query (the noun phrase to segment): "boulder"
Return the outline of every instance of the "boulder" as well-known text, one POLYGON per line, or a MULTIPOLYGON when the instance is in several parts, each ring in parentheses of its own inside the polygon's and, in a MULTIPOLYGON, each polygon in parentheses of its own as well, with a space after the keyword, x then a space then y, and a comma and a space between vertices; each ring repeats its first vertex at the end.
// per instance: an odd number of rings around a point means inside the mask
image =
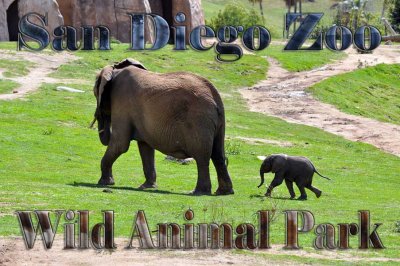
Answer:
POLYGON ((149 0, 149 2, 151 9, 151 13, 156 14, 161 16, 165 15, 163 13, 163 2, 159 0, 149 0))
POLYGON ((72 6, 73 2, 69 0, 58 0, 57 3, 58 1, 60 11, 64 19, 64 25, 73 25, 73 10, 72 6))
MULTIPOLYGON (((53 0, 34 0, 36 1, 28 0, 19 0, 18 7, 18 13, 20 18, 28 13, 35 12, 39 14, 44 15, 48 14, 48 25, 46 28, 49 32, 50 36, 52 36, 53 30, 57 27, 64 24, 63 16, 61 15, 57 1, 53 0)), ((34 23, 41 24, 34 20, 33 20, 31 21, 34 23)))
MULTIPOLYGON (((149 0, 137 1, 119 0, 115 0, 115 18, 116 16, 118 26, 117 39, 123 42, 131 42, 131 20, 127 13, 151 13, 151 8, 149 0)), ((152 42, 152 28, 149 20, 145 20, 147 21, 146 26, 146 39, 148 42, 152 42)))
MULTIPOLYGON (((96 26, 100 25, 107 26, 110 30, 113 37, 123 42, 130 42, 130 18, 126 13, 151 13, 151 8, 148 0, 140 1, 116 0, 58 0, 60 3, 61 12, 65 17, 66 24, 78 28, 82 26, 96 26)), ((151 30, 149 21, 146 29, 148 33, 147 40, 151 42, 151 30)))
MULTIPOLYGON (((164 17, 171 26, 184 25, 187 27, 187 40, 192 29, 200 25, 204 25, 204 15, 201 6, 201 0, 145 0, 141 1, 121 0, 37 0, 18 0, 0 0, 0 41, 8 41, 10 37, 9 34, 9 27, 7 21, 7 11, 11 5, 15 9, 17 14, 12 22, 11 32, 18 32, 18 18, 30 12, 36 12, 44 15, 47 11, 49 18, 49 24, 47 28, 51 35, 53 29, 61 25, 69 25, 78 28, 82 26, 92 26, 103 25, 109 28, 113 37, 123 42, 130 42, 130 18, 126 13, 153 13, 164 17), (176 23, 174 16, 179 12, 183 12, 186 16, 186 21, 183 23, 176 23)), ((152 43, 153 35, 153 29, 151 21, 147 19, 146 28, 146 40, 152 43)))
POLYGON ((186 38, 187 42, 189 39, 190 33, 192 29, 200 25, 204 25, 205 24, 205 20, 203 11, 201 5, 201 0, 172 0, 172 14, 174 18, 178 12, 183 12, 186 16, 186 22, 182 24, 178 24, 174 19, 173 25, 184 25, 187 27, 186 38))
POLYGON ((0 0, 0 41, 7 41, 9 40, 9 36, 7 20, 7 11, 10 5, 12 4, 13 0, 0 0))
MULTIPOLYGON (((117 21, 115 15, 114 5, 114 1, 86 0, 69 0, 71 10, 61 11, 71 15, 71 25, 76 28, 80 28, 82 26, 95 26, 102 25, 107 26, 110 30, 112 34, 116 34, 118 29, 117 25, 117 21)), ((116 35, 113 36, 117 37, 116 35)))

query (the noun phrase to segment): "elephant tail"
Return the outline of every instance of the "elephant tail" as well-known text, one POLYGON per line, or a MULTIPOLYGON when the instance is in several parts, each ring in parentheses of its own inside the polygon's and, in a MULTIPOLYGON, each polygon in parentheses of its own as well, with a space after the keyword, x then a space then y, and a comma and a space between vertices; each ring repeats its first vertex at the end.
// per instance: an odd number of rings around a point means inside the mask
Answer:
POLYGON ((328 180, 332 180, 331 179, 327 177, 322 175, 314 168, 315 174, 316 172, 319 176, 328 180))

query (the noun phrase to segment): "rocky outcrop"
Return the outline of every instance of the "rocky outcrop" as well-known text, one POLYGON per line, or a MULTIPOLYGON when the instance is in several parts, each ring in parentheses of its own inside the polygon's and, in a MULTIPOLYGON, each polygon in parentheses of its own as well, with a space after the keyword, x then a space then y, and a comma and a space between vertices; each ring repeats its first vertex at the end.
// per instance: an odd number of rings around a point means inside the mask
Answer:
MULTIPOLYGON (((61 15, 57 1, 53 0, 34 0, 36 1, 28 0, 0 0, 0 41, 7 41, 11 40, 16 41, 18 29, 18 22, 20 18, 28 13, 35 12, 44 15, 48 12, 48 25, 47 29, 51 35, 52 31, 54 28, 64 24, 63 16, 61 15)), ((34 20, 31 22, 35 22, 34 20)))
POLYGON ((7 11, 10 5, 12 4, 13 0, 0 0, 0 41, 7 41, 9 40, 9 36, 7 20, 7 11))
MULTIPOLYGON (((42 15, 48 15, 48 25, 46 28, 51 36, 55 28, 61 25, 64 25, 64 21, 63 17, 60 12, 58 3, 54 0, 19 0, 18 7, 18 13, 20 18, 29 13, 33 12, 38 13, 42 15)), ((32 20, 31 22, 41 25, 41 24, 32 20)))
MULTIPOLYGON (((87 25, 95 26, 100 25, 107 26, 110 30, 113 37, 123 42, 130 42, 130 18, 126 13, 151 13, 151 8, 148 0, 140 1, 112 0, 105 1, 103 0, 58 0, 63 3, 60 5, 61 11, 65 18, 65 20, 68 24, 77 28, 87 25)), ((147 26, 148 37, 147 39, 151 41, 151 30, 149 22, 147 26)))
MULTIPOLYGON (((139 1, 135 1, 115 0, 115 15, 117 22, 117 33, 116 38, 122 42, 130 42, 131 35, 130 32, 131 28, 131 24, 130 18, 126 13, 152 13, 150 4, 148 0, 139 1)), ((145 39, 152 43, 152 30, 151 26, 150 21, 147 21, 146 28, 147 35, 145 39)))
MULTIPOLYGON (((163 16, 163 1, 155 0, 149 0, 150 8, 151 6, 151 11, 153 14, 157 14, 158 15, 163 16)), ((165 0, 164 2, 166 2, 165 0)))
MULTIPOLYGON (((172 12, 173 16, 180 12, 184 13, 186 16, 186 22, 182 24, 178 24, 179 25, 185 25, 187 28, 186 39, 189 40, 189 36, 192 29, 200 25, 204 25, 205 23, 204 18, 204 14, 201 5, 201 0, 173 0, 172 5, 172 12)), ((174 25, 178 25, 177 24, 174 20, 174 25)))
MULTIPOLYGON (((63 24, 73 26, 77 28, 88 25, 92 26, 103 25, 109 28, 113 37, 123 42, 130 42, 130 18, 126 13, 153 13, 164 17, 171 26, 176 25, 185 25, 187 28, 187 40, 192 29, 197 26, 204 24, 204 15, 201 6, 201 0, 145 0, 141 1, 119 0, 20 0, 17 2, 19 18, 29 12, 37 12, 43 15, 48 11, 49 19, 49 23, 48 28, 51 35, 53 28, 63 24), (184 12, 187 20, 183 23, 176 23, 174 16, 179 12, 184 12)), ((15 31, 15 20, 18 25, 18 19, 14 20, 13 25, 8 25, 7 20, 7 11, 12 3, 19 0, 0 0, 0 40, 4 41, 9 40, 9 30, 10 26, 14 27, 11 32, 15 31)), ((151 21, 148 19, 146 27, 146 40, 151 42, 153 34, 151 21)))

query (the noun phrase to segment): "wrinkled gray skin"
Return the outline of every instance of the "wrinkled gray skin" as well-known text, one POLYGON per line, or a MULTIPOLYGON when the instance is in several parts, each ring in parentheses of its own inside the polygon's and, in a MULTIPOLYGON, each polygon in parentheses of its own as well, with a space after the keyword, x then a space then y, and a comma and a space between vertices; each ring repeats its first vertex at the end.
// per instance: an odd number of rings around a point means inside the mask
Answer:
POLYGON ((264 182, 264 174, 271 172, 275 174, 274 178, 267 190, 266 196, 270 197, 273 189, 284 181, 290 193, 291 199, 294 199, 296 195, 293 189, 293 181, 297 185, 301 193, 299 200, 307 200, 307 195, 304 188, 306 188, 314 192, 318 199, 321 196, 322 192, 316 188, 312 186, 312 179, 315 172, 322 177, 330 180, 330 179, 319 174, 310 160, 304 157, 290 156, 283 154, 276 154, 267 157, 261 165, 260 170, 261 184, 258 186, 261 187, 264 182))
POLYGON ((180 73, 158 74, 147 71, 143 65, 136 61, 129 59, 113 66, 105 67, 98 76, 94 90, 98 106, 94 117, 98 121, 99 135, 102 144, 108 146, 107 150, 101 162, 102 176, 98 183, 102 185, 114 185, 112 166, 119 156, 128 151, 131 140, 137 141, 146 180, 139 188, 143 189, 156 187, 156 174, 154 158, 155 149, 163 153, 179 159, 194 158, 197 164, 198 172, 197 184, 192 194, 197 195, 211 195, 211 184, 209 172, 209 161, 212 160, 217 172, 219 186, 216 195, 225 195, 234 193, 231 180, 225 162, 224 142, 225 132, 225 121, 224 108, 220 95, 212 84, 207 80, 190 73, 180 73))

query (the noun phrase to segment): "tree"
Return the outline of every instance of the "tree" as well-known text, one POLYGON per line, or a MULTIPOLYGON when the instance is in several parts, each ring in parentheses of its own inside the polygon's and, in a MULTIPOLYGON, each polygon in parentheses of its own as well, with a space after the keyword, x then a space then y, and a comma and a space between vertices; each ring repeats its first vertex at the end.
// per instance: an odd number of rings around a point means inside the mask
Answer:
POLYGON ((394 0, 394 3, 391 9, 390 16, 390 20, 392 25, 394 29, 398 32, 400 31, 400 0, 394 0))
POLYGON ((265 20, 263 8, 263 0, 249 0, 249 2, 251 2, 254 6, 257 2, 259 4, 260 12, 263 22, 265 25, 265 20))
POLYGON ((348 27, 353 30, 357 29, 361 25, 366 23, 368 19, 367 17, 366 8, 368 0, 343 0, 330 7, 332 8, 336 8, 338 12, 337 19, 337 24, 342 25, 348 27))

